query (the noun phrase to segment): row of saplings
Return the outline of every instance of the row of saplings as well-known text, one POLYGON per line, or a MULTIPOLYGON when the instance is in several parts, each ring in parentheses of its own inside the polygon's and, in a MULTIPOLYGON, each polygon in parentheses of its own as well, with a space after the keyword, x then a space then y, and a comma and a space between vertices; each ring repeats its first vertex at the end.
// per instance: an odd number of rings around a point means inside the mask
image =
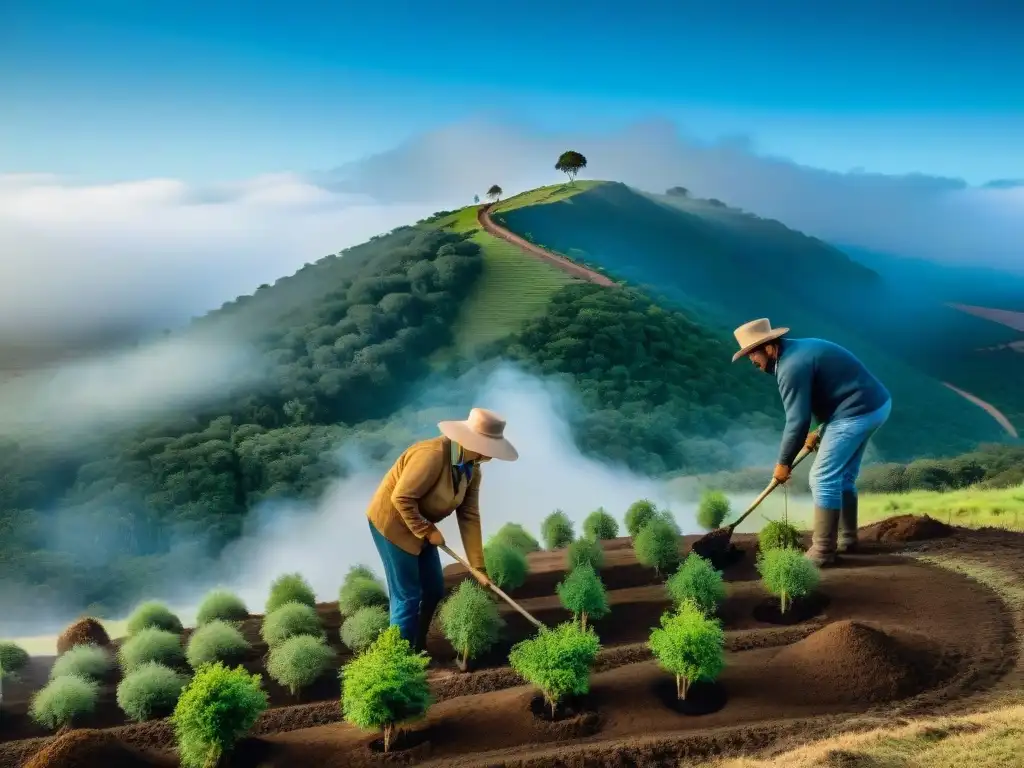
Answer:
MULTIPOLYGON (((228 592, 214 591, 203 601, 186 648, 181 648, 181 622, 163 604, 142 604, 128 621, 128 636, 117 655, 124 676, 116 691, 118 704, 132 720, 145 720, 171 714, 183 766, 199 766, 218 756, 249 730, 268 703, 259 677, 233 665, 251 650, 238 625, 249 613, 240 599, 228 592), (183 673, 186 663, 195 673, 191 680, 183 673)), ((370 570, 358 565, 348 572, 339 594, 342 642, 358 655, 342 669, 342 713, 357 727, 382 731, 381 747, 390 750, 396 725, 423 715, 431 703, 425 672, 430 659, 414 652, 388 623, 386 591, 370 570)), ((586 693, 600 643, 589 621, 610 613, 604 586, 598 575, 605 554, 599 540, 617 537, 619 523, 601 508, 584 519, 584 535, 576 540, 571 519, 557 510, 544 521, 541 534, 548 549, 566 548, 569 573, 557 589, 561 602, 575 619, 515 645, 508 658, 513 669, 540 690, 553 719, 565 698, 586 693)), ((724 633, 714 614, 725 593, 721 573, 694 554, 679 565, 678 527, 670 514, 643 500, 629 507, 625 522, 639 560, 663 575, 677 568, 666 584, 675 608, 650 635, 650 647, 664 668, 676 676, 678 699, 685 701, 693 682, 715 680, 724 665, 724 633)), ((267 674, 294 694, 317 680, 330 668, 335 655, 326 643, 310 586, 297 574, 288 574, 274 581, 260 632, 268 647, 267 674)), ((57 659, 48 685, 33 698, 31 716, 46 727, 61 729, 94 710, 100 682, 109 675, 115 662, 107 649, 95 644, 76 645, 57 659)), ((466 580, 443 603, 438 614, 441 629, 458 654, 461 667, 488 651, 499 640, 504 623, 491 593, 466 580)), ((784 523, 770 523, 762 532, 758 565, 766 588, 780 599, 782 613, 793 600, 812 593, 818 581, 817 569, 798 551, 799 533, 784 523)), ((500 586, 511 589, 524 583, 528 570, 527 553, 539 549, 537 541, 518 525, 509 524, 488 541, 484 553, 489 575, 500 586)), ((0 669, 12 670, 25 652, 0 643, 0 669)))
MULTIPOLYGON (((650 634, 648 644, 659 665, 675 677, 675 708, 684 713, 709 711, 707 701, 690 708, 695 684, 704 684, 704 692, 715 694, 714 684, 725 665, 725 635, 717 611, 726 594, 722 573, 695 553, 679 563, 679 529, 671 515, 644 499, 629 507, 625 522, 639 560, 660 574, 671 573, 665 585, 674 607, 650 634)), ((576 540, 571 519, 557 509, 543 523, 542 536, 548 549, 567 548, 568 574, 555 589, 563 606, 574 618, 513 645, 508 663, 525 681, 537 687, 546 706, 542 716, 555 720, 562 716, 564 702, 589 692, 591 670, 602 646, 591 623, 610 614, 606 590, 599 575, 604 551, 599 540, 618 536, 618 522, 601 508, 584 519, 584 535, 576 540)), ((342 711, 346 720, 359 728, 382 732, 381 749, 391 750, 398 725, 423 717, 432 702, 427 677, 428 656, 415 653, 395 627, 388 627, 343 669, 342 711)), ((499 641, 504 625, 494 596, 471 580, 463 580, 440 607, 439 627, 456 651, 460 667, 466 669, 470 660, 488 652, 499 641)), ((795 601, 813 594, 821 578, 816 566, 801 553, 799 532, 784 521, 772 521, 761 531, 757 564, 765 589, 779 600, 779 612, 785 614, 795 601)), ((514 588, 524 582, 527 569, 525 554, 540 548, 537 541, 519 525, 505 525, 484 547, 488 575, 501 587, 514 588)), ((370 576, 354 570, 351 578, 358 581, 370 576)))
MULTIPOLYGON (((259 675, 249 675, 240 665, 253 650, 242 631, 242 622, 251 616, 244 602, 233 593, 218 589, 206 595, 197 612, 196 626, 183 646, 183 623, 166 605, 153 601, 138 606, 126 622, 126 636, 115 654, 102 624, 89 617, 71 624, 58 641, 59 655, 51 669, 48 684, 34 695, 28 713, 38 725, 60 732, 82 722, 96 711, 101 684, 114 681, 118 666, 122 675, 116 689, 116 702, 128 719, 138 722, 172 716, 182 765, 199 768, 218 756, 248 730, 268 703, 259 675)), ((264 666, 269 677, 295 695, 336 666, 336 654, 326 641, 312 588, 299 574, 286 574, 273 581, 259 632, 268 649, 264 666)), ((368 569, 354 568, 339 593, 339 607, 349 615, 340 631, 341 639, 354 653, 364 649, 387 625, 387 592, 368 569)), ((14 643, 0 641, 0 679, 13 677, 28 661, 28 654, 14 643)))

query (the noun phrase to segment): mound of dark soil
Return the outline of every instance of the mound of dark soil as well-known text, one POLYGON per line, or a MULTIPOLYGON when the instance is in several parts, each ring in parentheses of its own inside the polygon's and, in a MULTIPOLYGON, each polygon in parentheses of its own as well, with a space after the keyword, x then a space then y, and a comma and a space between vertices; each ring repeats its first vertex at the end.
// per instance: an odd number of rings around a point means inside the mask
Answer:
POLYGON ((838 702, 883 702, 911 696, 939 682, 944 670, 932 649, 896 638, 873 626, 855 621, 844 620, 831 623, 801 640, 781 650, 772 660, 771 664, 790 667, 800 676, 802 685, 808 696, 838 702))
POLYGON ((952 527, 927 515, 920 516, 912 515, 902 515, 887 519, 862 529, 859 535, 862 540, 884 542, 904 542, 919 541, 949 536, 953 531, 952 527))
POLYGON ((104 768, 148 768, 163 764, 149 758, 144 754, 124 744, 109 732, 89 729, 83 729, 70 732, 53 740, 26 763, 24 768, 96 768, 100 766, 104 768))
POLYGON ((57 654, 61 655, 71 648, 80 645, 94 644, 103 647, 109 647, 110 639, 105 629, 96 619, 86 617, 78 620, 66 628, 57 639, 57 654))

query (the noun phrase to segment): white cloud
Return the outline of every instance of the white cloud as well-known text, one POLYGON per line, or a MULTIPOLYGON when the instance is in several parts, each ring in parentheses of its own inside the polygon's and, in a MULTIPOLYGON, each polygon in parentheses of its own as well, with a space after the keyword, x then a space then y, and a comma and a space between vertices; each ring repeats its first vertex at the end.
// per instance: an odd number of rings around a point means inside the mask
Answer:
POLYGON ((701 197, 715 197, 741 208, 779 221, 825 240, 911 256, 962 263, 994 265, 1024 271, 1024 188, 1008 183, 972 188, 961 180, 919 174, 896 176, 858 172, 840 173, 802 166, 786 159, 756 155, 747 139, 733 138, 709 145, 687 138, 671 122, 653 121, 610 133, 589 133, 585 129, 552 134, 521 125, 469 121, 426 134, 390 151, 338 168, 330 177, 335 188, 364 191, 381 200, 406 203, 440 197, 464 196, 467 190, 480 192, 498 182, 508 194, 564 179, 552 168, 559 153, 569 148, 580 150, 589 160, 584 177, 619 181, 656 193, 680 184, 701 197))
POLYGON ((104 185, 81 185, 44 174, 0 175, 0 337, 13 338, 32 332, 81 332, 91 325, 166 325, 203 312, 326 255, 433 212, 438 206, 428 202, 382 205, 363 195, 334 192, 290 174, 266 176, 233 183, 196 188, 176 179, 153 179, 104 185))

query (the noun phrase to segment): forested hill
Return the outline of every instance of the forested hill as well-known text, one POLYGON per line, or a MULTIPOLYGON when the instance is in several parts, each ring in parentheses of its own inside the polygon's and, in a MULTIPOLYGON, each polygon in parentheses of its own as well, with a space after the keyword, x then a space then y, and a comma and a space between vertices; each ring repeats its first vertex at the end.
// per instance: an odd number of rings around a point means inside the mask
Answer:
MULTIPOLYGON (((802 332, 805 323, 827 314, 828 301, 762 303, 735 279, 728 283, 751 302, 744 308, 721 302, 710 280, 693 302, 687 291, 691 262, 717 263, 738 246, 712 227, 687 247, 685 228, 648 233, 659 222, 616 207, 626 194, 684 218, 687 214, 615 185, 580 184, 531 192, 498 204, 494 214, 535 241, 588 261, 604 260, 606 270, 631 282, 611 288, 575 281, 554 267, 479 229, 474 207, 439 214, 322 260, 224 305, 179 333, 224 335, 254 345, 265 376, 225 392, 217 402, 66 448, 24 441, 0 443, 0 576, 5 624, 36 615, 32 607, 43 600, 53 609, 118 611, 152 585, 172 579, 185 562, 192 573, 240 533, 249 513, 265 499, 315 499, 341 471, 336 451, 356 447, 365 459, 385 465, 411 440, 434 433, 437 419, 463 415, 482 376, 501 359, 572 384, 582 405, 569 418, 582 450, 650 474, 734 470, 744 441, 761 434, 767 443, 776 440, 783 416, 773 380, 732 362, 731 312, 752 316, 766 313, 802 332), (597 253, 597 237, 583 238, 584 223, 609 233, 608 250, 597 253), (594 199, 608 220, 576 219, 594 199), (624 266, 628 258, 651 269, 632 275, 624 266), (656 281, 664 297, 643 288, 656 281)), ((912 366, 893 363, 884 376, 898 398, 892 429, 879 436, 877 456, 889 460, 956 453, 999 435, 988 418, 912 366)), ((815 260, 815 253, 828 253, 846 280, 872 285, 878 277, 795 232, 775 225, 778 255, 799 245, 818 283, 830 286, 830 269, 815 260)), ((864 340, 854 339, 858 353, 874 349, 864 340)), ((743 275, 742 264, 732 263, 727 272, 743 275)))

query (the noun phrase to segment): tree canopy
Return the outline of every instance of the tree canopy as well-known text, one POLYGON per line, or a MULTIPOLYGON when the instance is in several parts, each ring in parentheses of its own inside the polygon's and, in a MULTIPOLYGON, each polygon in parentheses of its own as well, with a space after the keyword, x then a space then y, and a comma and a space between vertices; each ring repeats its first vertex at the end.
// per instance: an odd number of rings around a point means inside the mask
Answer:
POLYGON ((585 156, 574 150, 568 150, 561 154, 555 164, 555 169, 566 174, 570 178, 570 183, 574 183, 575 178, 579 171, 587 166, 587 160, 585 156))

